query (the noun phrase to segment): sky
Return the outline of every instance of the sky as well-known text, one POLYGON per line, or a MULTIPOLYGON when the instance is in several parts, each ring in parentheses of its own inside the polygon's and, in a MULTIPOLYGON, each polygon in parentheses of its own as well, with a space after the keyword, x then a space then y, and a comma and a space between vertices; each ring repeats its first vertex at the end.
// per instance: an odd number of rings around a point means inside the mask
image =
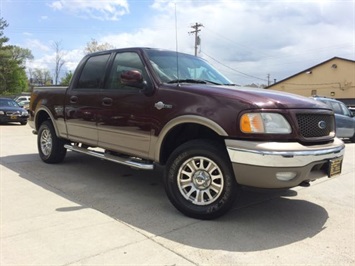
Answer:
POLYGON ((117 48, 141 46, 159 48, 194 54, 195 39, 192 26, 197 23, 201 24, 199 35, 201 42, 198 48, 198 55, 206 60, 236 84, 245 85, 253 83, 266 84, 281 80, 334 57, 341 57, 355 61, 355 0, 300 0, 296 1, 288 0, 174 0, 48 0, 0 0, 0 16, 8 22, 9 26, 4 30, 4 35, 11 39, 8 43, 32 50, 34 59, 27 63, 28 68, 36 68, 47 69, 54 73, 55 56, 54 43, 59 43, 64 56, 65 63, 61 71, 61 75, 74 70, 84 54, 84 48, 93 38, 100 43, 108 43, 117 48))

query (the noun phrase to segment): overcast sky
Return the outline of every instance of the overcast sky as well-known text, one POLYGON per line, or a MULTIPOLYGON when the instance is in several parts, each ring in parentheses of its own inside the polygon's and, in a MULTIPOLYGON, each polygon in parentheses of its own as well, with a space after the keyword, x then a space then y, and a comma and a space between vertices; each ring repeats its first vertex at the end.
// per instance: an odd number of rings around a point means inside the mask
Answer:
POLYGON ((331 1, 321 0, 305 1, 271 0, 263 1, 219 0, 215 1, 181 0, 171 1, 163 0, 10 0, 0 0, 0 14, 10 25, 5 30, 5 36, 10 37, 10 43, 31 50, 35 58, 30 64, 31 67, 54 69, 54 55, 53 42, 61 42, 62 49, 66 52, 63 74, 68 70, 74 70, 79 61, 83 56, 83 49, 92 38, 101 43, 107 42, 117 48, 135 46, 142 46, 169 49, 194 54, 194 35, 189 33, 195 23, 203 24, 200 32, 201 44, 197 54, 206 59, 234 82, 242 85, 253 83, 266 84, 270 73, 270 80, 280 80, 336 56, 355 60, 355 0, 335 0, 331 1))

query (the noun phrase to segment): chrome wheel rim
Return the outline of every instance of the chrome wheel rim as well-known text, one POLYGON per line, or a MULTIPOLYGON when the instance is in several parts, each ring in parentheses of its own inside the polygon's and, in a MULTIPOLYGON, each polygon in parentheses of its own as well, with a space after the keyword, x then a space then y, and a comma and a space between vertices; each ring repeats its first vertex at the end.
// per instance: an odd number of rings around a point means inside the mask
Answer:
POLYGON ((215 162, 207 157, 203 157, 199 156, 199 157, 190 158, 183 163, 179 169, 177 178, 178 178, 177 182, 178 184, 179 190, 182 196, 196 205, 207 205, 212 203, 218 199, 221 194, 223 190, 224 184, 223 174, 221 170, 215 162))
POLYGON ((40 143, 41 150, 42 152, 45 156, 49 156, 51 154, 52 148, 52 137, 50 132, 49 129, 44 129, 41 134, 40 143))

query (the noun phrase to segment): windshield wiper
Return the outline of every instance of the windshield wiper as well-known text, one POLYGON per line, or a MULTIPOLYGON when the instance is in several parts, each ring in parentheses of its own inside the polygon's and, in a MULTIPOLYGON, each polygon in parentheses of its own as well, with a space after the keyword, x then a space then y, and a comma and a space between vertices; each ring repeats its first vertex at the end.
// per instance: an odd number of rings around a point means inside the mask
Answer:
POLYGON ((172 80, 166 83, 169 83, 167 84, 180 83, 191 83, 204 84, 208 83, 206 81, 194 79, 174 79, 176 80, 172 80))
POLYGON ((220 85, 222 84, 206 80, 192 79, 174 79, 176 80, 172 80, 166 83, 169 83, 167 84, 180 83, 187 83, 204 84, 208 84, 208 83, 216 85, 220 85))

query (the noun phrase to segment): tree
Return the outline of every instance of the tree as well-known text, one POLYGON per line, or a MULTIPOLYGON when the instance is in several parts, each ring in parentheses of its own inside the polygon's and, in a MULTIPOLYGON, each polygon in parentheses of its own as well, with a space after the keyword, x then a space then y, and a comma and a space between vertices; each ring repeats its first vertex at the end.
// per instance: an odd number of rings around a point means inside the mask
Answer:
POLYGON ((64 53, 62 50, 61 45, 61 41, 57 41, 52 43, 54 44, 52 45, 55 51, 55 63, 54 80, 54 84, 57 85, 60 74, 61 69, 65 62, 63 58, 65 54, 64 53))
POLYGON ((52 85, 53 81, 49 70, 47 69, 42 69, 36 68, 32 70, 32 83, 36 85, 52 85))
POLYGON ((8 46, 12 52, 11 51, 11 56, 12 60, 15 60, 19 65, 24 67, 25 61, 28 60, 32 60, 33 58, 33 56, 30 50, 29 49, 21 48, 17 46, 11 46, 13 45, 9 46, 8 46))
POLYGON ((68 86, 73 75, 72 71, 68 71, 70 72, 67 72, 65 76, 61 79, 60 85, 67 86, 68 86))
POLYGON ((5 37, 3 32, 6 27, 8 27, 8 23, 2 18, 0 18, 0 48, 2 48, 4 43, 8 42, 9 40, 9 38, 5 37))
POLYGON ((33 58, 31 51, 17 46, 11 45, 5 45, 10 40, 4 36, 4 29, 8 27, 8 23, 2 18, 0 18, 0 94, 13 93, 17 93, 27 89, 28 85, 27 78, 25 71, 25 64, 26 60, 33 58))
POLYGON ((99 44, 96 39, 91 39, 91 41, 87 43, 86 48, 85 46, 84 52, 85 54, 89 54, 94 52, 107 50, 115 48, 112 45, 106 42, 107 43, 99 44))
POLYGON ((9 49, 4 45, 10 40, 6 37, 5 37, 3 32, 6 27, 8 27, 8 23, 2 18, 0 18, 0 93, 7 90, 6 89, 6 73, 6 66, 10 57, 9 49))

